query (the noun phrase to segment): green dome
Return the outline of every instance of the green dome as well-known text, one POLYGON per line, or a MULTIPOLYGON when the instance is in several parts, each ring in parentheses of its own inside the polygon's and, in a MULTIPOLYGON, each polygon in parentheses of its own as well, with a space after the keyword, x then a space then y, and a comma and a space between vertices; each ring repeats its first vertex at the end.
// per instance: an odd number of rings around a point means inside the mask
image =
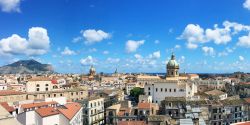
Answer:
POLYGON ((169 60, 169 62, 167 64, 168 67, 179 67, 179 65, 175 59, 175 55, 173 54, 172 53, 171 60, 169 60))
POLYGON ((180 65, 175 61, 177 60, 172 60, 172 59, 168 62, 167 66, 174 67, 178 67, 180 65))

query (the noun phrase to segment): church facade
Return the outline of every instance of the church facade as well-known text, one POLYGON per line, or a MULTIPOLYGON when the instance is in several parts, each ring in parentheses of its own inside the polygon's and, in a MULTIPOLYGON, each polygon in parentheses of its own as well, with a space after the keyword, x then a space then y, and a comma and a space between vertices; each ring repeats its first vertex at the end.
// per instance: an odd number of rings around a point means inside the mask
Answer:
POLYGON ((166 76, 163 80, 163 78, 156 79, 152 81, 150 80, 147 82, 145 82, 144 89, 145 96, 146 95, 152 96, 152 101, 155 103, 159 103, 167 97, 179 97, 192 98, 197 91, 197 86, 187 77, 179 76, 179 65, 175 59, 175 55, 173 53, 171 57, 171 58, 166 65, 166 76))

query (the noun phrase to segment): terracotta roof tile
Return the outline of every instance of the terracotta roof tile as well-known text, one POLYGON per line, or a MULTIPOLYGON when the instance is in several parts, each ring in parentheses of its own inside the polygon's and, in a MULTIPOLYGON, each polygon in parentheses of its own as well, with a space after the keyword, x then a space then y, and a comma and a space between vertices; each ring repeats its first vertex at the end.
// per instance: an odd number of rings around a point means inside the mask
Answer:
POLYGON ((59 111, 58 110, 53 108, 54 107, 48 107, 44 108, 40 108, 35 111, 42 117, 45 117, 59 114, 59 111))
POLYGON ((250 98, 244 98, 244 100, 248 103, 250 103, 250 98))
POLYGON ((0 90, 0 96, 11 95, 17 95, 24 94, 26 93, 18 91, 12 90, 0 90))
POLYGON ((73 102, 75 103, 71 103, 65 104, 65 107, 67 108, 61 108, 57 110, 65 116, 65 117, 69 119, 69 120, 73 118, 77 112, 81 109, 81 105, 79 103, 73 102))
POLYGON ((27 80, 29 81, 50 81, 52 80, 48 77, 33 77, 30 79, 27 80))
POLYGON ((38 107, 47 106, 53 104, 57 104, 57 102, 56 101, 52 101, 50 102, 44 102, 34 103, 24 104, 20 106, 23 108, 29 108, 38 107))
POLYGON ((140 102, 142 103, 138 103, 138 108, 141 109, 150 109, 151 105, 151 103, 145 102, 140 102))
POLYGON ((0 103, 1 106, 2 104, 2 108, 3 106, 8 112, 12 112, 15 111, 14 107, 8 106, 10 105, 6 102, 1 102, 3 103, 0 103))

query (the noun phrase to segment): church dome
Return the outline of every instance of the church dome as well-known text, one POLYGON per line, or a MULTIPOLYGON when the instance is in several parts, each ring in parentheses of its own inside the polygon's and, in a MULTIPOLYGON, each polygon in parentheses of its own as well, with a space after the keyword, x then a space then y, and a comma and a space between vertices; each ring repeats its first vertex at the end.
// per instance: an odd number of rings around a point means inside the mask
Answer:
POLYGON ((174 67, 178 67, 180 65, 175 61, 177 60, 170 60, 167 65, 167 66, 174 67))
POLYGON ((171 57, 171 58, 167 64, 168 67, 179 67, 179 65, 175 59, 175 55, 173 53, 171 57))

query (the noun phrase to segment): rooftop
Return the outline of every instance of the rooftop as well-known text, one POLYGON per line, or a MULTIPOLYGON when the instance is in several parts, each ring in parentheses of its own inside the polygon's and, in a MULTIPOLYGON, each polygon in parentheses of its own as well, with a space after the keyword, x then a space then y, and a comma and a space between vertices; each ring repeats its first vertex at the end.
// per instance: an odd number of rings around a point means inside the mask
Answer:
POLYGON ((10 106, 9 105, 7 102, 3 102, 1 103, 0 104, 1 106, 2 104, 2 108, 3 106, 8 112, 12 112, 16 110, 12 107, 10 106))
POLYGON ((219 90, 215 89, 216 90, 213 90, 205 92, 207 95, 217 96, 225 94, 227 94, 219 90))
POLYGON ((52 80, 48 77, 33 77, 30 79, 27 80, 29 81, 50 81, 52 80))
POLYGON ((38 107, 47 106, 53 104, 59 104, 55 101, 50 101, 52 102, 44 102, 34 103, 22 104, 21 107, 24 108, 31 108, 38 107))
POLYGON ((70 103, 63 105, 67 108, 61 108, 57 110, 64 115, 64 116, 70 120, 74 117, 77 112, 81 109, 81 105, 79 103, 73 102, 75 103, 70 103))
POLYGON ((0 92, 0 96, 13 95, 17 95, 24 94, 26 93, 18 91, 12 90, 1 90, 0 92))
POLYGON ((52 107, 48 107, 44 108, 40 108, 35 111, 42 117, 45 117, 59 114, 59 112, 57 111, 58 110, 52 107))

